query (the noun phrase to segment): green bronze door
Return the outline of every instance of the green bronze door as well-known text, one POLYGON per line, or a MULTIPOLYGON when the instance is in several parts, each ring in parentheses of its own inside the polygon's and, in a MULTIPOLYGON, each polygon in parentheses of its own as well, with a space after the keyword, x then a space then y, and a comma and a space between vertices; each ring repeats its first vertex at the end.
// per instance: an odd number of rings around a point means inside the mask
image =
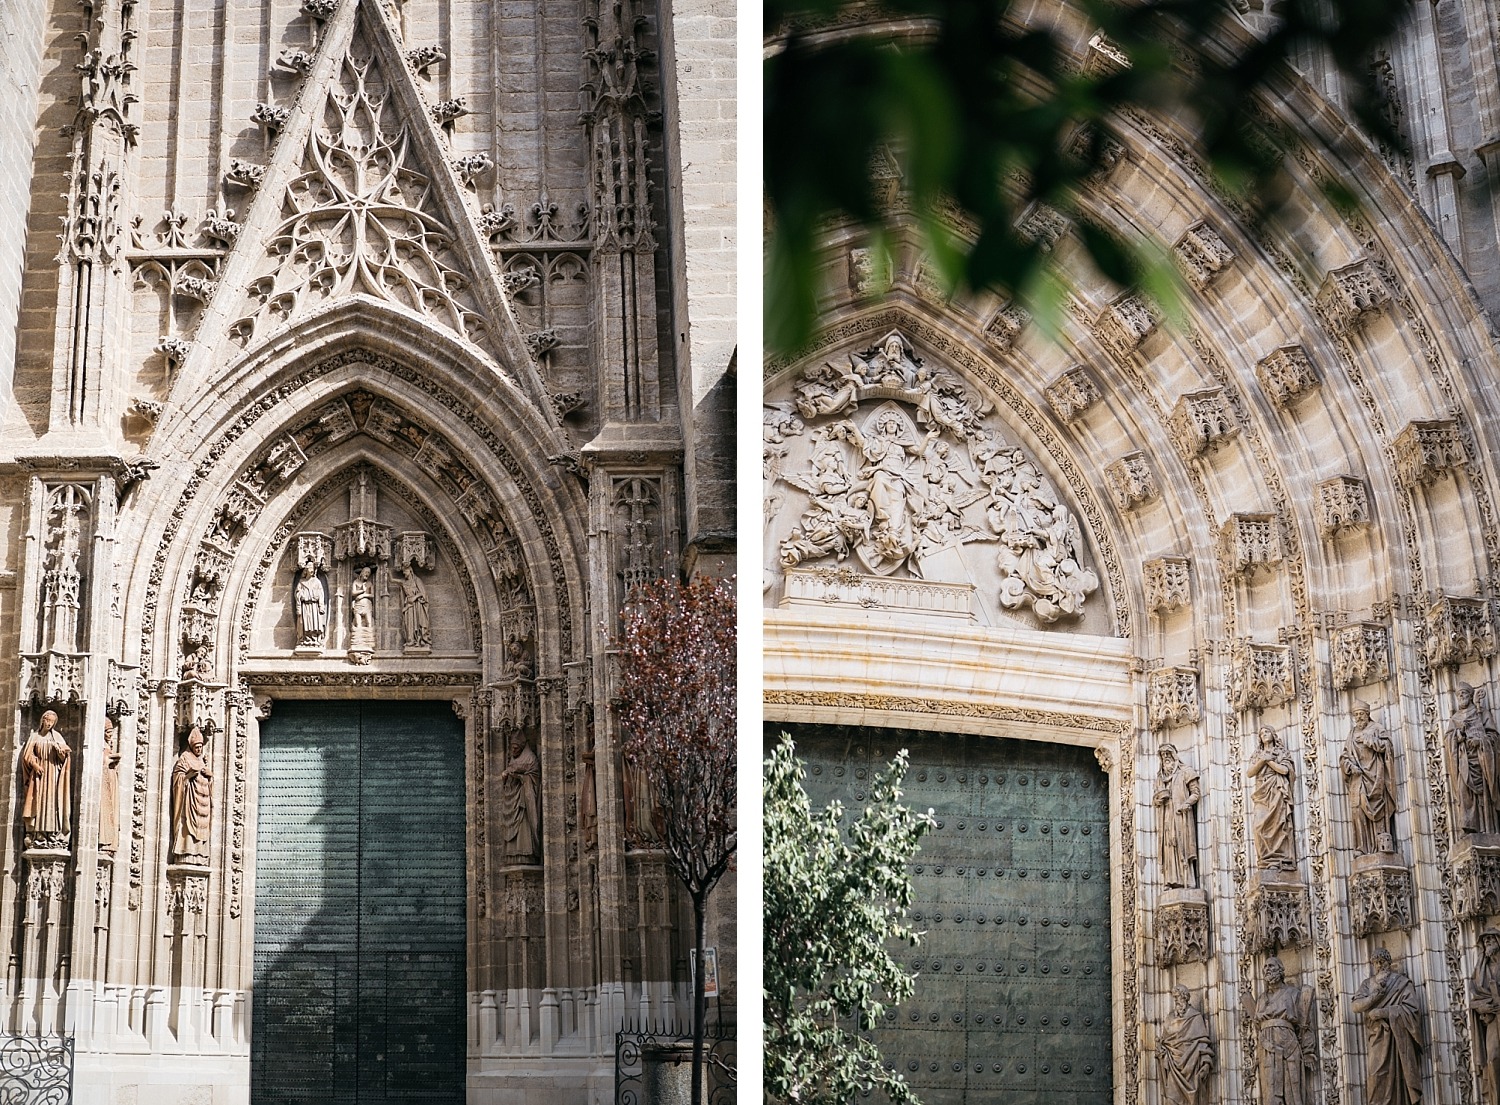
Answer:
POLYGON ((837 797, 856 815, 872 776, 903 747, 911 752, 904 799, 914 808, 933 808, 938 823, 913 862, 915 927, 927 933, 918 949, 901 948, 897 956, 918 974, 913 999, 890 1013, 877 1039, 885 1058, 903 1074, 925 1105, 1095 1105, 1112 1100, 1109 836, 1107 781, 1090 750, 1066 746, 896 729, 770 725, 770 737, 787 728, 808 766, 807 788, 816 806, 837 797))
POLYGON ((465 800, 462 727, 445 703, 279 702, 261 729, 256 869, 251 1101, 255 1105, 409 1105, 463 1101, 465 1060, 465 800))

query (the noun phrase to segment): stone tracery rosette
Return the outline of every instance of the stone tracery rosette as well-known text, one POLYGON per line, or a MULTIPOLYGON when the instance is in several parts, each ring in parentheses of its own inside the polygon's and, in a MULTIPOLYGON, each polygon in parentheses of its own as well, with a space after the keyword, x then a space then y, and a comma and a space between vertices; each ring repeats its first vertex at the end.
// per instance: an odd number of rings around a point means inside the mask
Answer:
POLYGON ((983 620, 995 624, 1026 614, 1044 624, 1080 618, 1100 579, 1088 563, 1081 527, 1032 456, 1012 441, 992 414, 992 406, 970 383, 944 367, 922 359, 900 330, 891 330, 875 347, 847 355, 845 365, 825 362, 808 366, 767 403, 763 420, 765 491, 777 504, 768 553, 770 581, 796 568, 840 568, 867 577, 910 578, 972 587, 983 620))

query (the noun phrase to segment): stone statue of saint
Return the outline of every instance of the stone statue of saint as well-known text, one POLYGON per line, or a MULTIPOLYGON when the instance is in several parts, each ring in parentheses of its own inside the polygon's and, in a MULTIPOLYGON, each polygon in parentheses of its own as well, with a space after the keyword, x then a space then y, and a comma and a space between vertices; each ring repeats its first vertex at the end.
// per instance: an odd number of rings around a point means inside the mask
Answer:
POLYGON ((328 619, 328 599, 325 585, 318 575, 313 561, 309 559, 303 567, 295 589, 295 595, 299 620, 299 647, 321 647, 324 642, 328 619))
POLYGON ((1182 762, 1174 745, 1164 744, 1160 750, 1161 771, 1154 792, 1154 802, 1162 811, 1159 826, 1161 841, 1161 862, 1163 882, 1167 888, 1196 888, 1198 884, 1198 851, 1196 807, 1200 799, 1200 775, 1182 762))
POLYGON ((1363 1016, 1367 1044, 1365 1078, 1366 1082, 1365 1105, 1420 1105, 1422 1077, 1419 1063, 1422 1037, 1421 1008, 1416 987, 1409 977, 1394 968, 1390 951, 1378 947, 1370 957, 1371 975, 1361 985, 1351 1000, 1352 1009, 1363 1016))
POLYGON ((511 738, 509 746, 509 762, 500 775, 500 809, 502 824, 502 853, 510 861, 533 862, 539 859, 540 830, 540 766, 537 754, 519 733, 511 738))
POLYGON ((596 755, 593 743, 593 734, 591 726, 580 755, 581 767, 580 773, 581 785, 581 796, 579 804, 581 833, 584 837, 586 847, 592 841, 597 828, 597 800, 596 755))
POLYGON ((1262 1105, 1307 1105, 1306 1076, 1316 1065, 1315 1039, 1313 1021, 1313 995, 1310 988, 1286 981, 1284 965, 1273 956, 1265 965, 1266 988, 1254 1006, 1253 1017, 1257 1047, 1257 1064, 1262 1105))
POLYGON ((621 777, 624 802, 624 829, 627 843, 633 847, 648 847, 660 841, 661 835, 658 823, 661 818, 654 786, 634 755, 622 748, 621 757, 622 768, 621 777))
POLYGON ((1186 986, 1180 984, 1173 989, 1172 1015, 1162 1026, 1158 1037, 1157 1050, 1163 1098, 1166 1105, 1199 1105, 1210 1074, 1216 1065, 1206 1017, 1201 1009, 1192 1004, 1190 992, 1186 986))
POLYGON ((105 738, 103 747, 104 763, 101 785, 99 843, 101 851, 111 853, 117 851, 119 831, 119 806, 118 767, 121 756, 116 741, 116 729, 111 719, 105 718, 105 738))
POLYGON ((401 620, 404 646, 409 648, 430 647, 431 637, 428 600, 425 588, 412 566, 408 564, 403 569, 401 580, 402 605, 401 620))
POLYGON ((1484 930, 1478 937, 1483 958, 1469 979, 1470 1007, 1477 1019, 1476 1049, 1479 1063, 1481 1098, 1484 1105, 1500 1105, 1500 931, 1492 927, 1484 930))
POLYGON ((174 764, 171 781, 171 858, 173 862, 208 865, 210 854, 210 837, 212 806, 212 772, 203 754, 206 740, 195 725, 188 734, 186 746, 174 764))
POLYGON ((1455 820, 1462 833, 1493 833, 1500 829, 1500 747, 1500 738, 1494 729, 1487 726, 1482 712, 1483 692, 1461 682, 1455 694, 1455 710, 1448 723, 1447 736, 1455 804, 1455 820))
POLYGON ((371 569, 367 566, 359 569, 350 587, 350 606, 351 626, 350 649, 372 651, 375 645, 374 622, 374 586, 371 580, 371 569))
POLYGON ((1353 709, 1355 723, 1340 758, 1340 768, 1346 780, 1354 830, 1356 853, 1363 855, 1394 851, 1394 816, 1396 801, 1394 773, 1394 750, 1391 738, 1371 720, 1371 706, 1362 702, 1355 702, 1353 709))
POLYGON ((28 847, 67 847, 71 826, 71 750, 62 734, 55 729, 59 715, 48 709, 40 717, 37 729, 30 734, 22 752, 22 774, 24 789, 22 819, 28 847))
POLYGON ((1278 733, 1268 725, 1259 730, 1259 746, 1246 771, 1253 782, 1252 799, 1254 807, 1253 830, 1259 869, 1293 871, 1297 867, 1293 839, 1293 806, 1292 787, 1294 764, 1278 733))

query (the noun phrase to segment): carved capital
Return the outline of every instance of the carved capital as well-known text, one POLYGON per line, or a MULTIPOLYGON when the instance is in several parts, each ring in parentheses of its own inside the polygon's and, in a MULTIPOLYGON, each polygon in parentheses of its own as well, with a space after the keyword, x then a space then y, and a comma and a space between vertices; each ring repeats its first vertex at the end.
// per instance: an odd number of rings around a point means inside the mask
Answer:
POLYGON ((1398 855, 1385 853, 1358 857, 1349 882, 1350 912, 1353 931, 1360 936, 1408 928, 1413 924, 1412 905, 1412 881, 1410 871, 1398 855))
POLYGON ((1060 421, 1067 423, 1074 421, 1103 398, 1102 391, 1090 372, 1081 365, 1075 365, 1047 385, 1044 393, 1048 403, 1060 421))
POLYGON ((1241 640, 1232 651, 1229 695, 1235 709, 1266 709, 1289 701, 1295 694, 1291 649, 1285 646, 1255 644, 1241 640))
POLYGON ((1309 893, 1307 886, 1299 881, 1286 881, 1259 873, 1247 897, 1247 950, 1252 954, 1271 952, 1283 947, 1301 946, 1310 942, 1311 934, 1309 893))
POLYGON ((1189 562, 1187 558, 1177 557, 1162 557, 1143 562, 1143 575, 1147 608, 1162 615, 1191 605, 1191 588, 1189 562))
POLYGON ((1408 489, 1429 485, 1467 463, 1467 454, 1459 427, 1455 419, 1412 421, 1394 439, 1398 482, 1408 489))
POLYGON ((1317 294, 1316 303, 1319 310, 1336 334, 1345 334, 1365 324, 1370 315, 1380 312, 1392 301, 1392 295, 1383 278, 1372 262, 1366 259, 1329 272, 1317 294))
POLYGON ((1190 962, 1206 962, 1209 958, 1209 913, 1206 895, 1201 890, 1179 890, 1163 892, 1154 914, 1154 933, 1156 944, 1156 964, 1161 967, 1190 962))
POLYGON ((1495 632, 1487 600, 1440 595, 1427 609, 1425 619, 1427 633, 1426 652, 1429 663, 1435 666, 1454 666, 1473 660, 1490 657, 1495 651, 1495 632))
POLYGON ((1202 716, 1198 687, 1198 669, 1190 667, 1163 667, 1152 670, 1148 675, 1148 725, 1153 731, 1198 722, 1202 716))
POLYGON ((1017 231, 1023 239, 1035 243, 1042 252, 1049 253, 1069 228, 1069 222, 1063 214, 1049 205, 1035 201, 1023 214, 1017 224, 1017 231))
POLYGON ((1337 688, 1346 689, 1386 680, 1390 675, 1391 640, 1389 626, 1371 622, 1359 622, 1336 629, 1331 638, 1331 655, 1333 684, 1337 688))
POLYGON ((1134 452, 1107 466, 1104 472, 1105 482, 1116 505, 1122 511, 1134 510, 1157 498, 1159 491, 1155 474, 1145 454, 1141 452, 1134 452))
POLYGON ((1240 429, 1225 393, 1222 388, 1211 388, 1183 394, 1174 408, 1168 423, 1169 432, 1182 455, 1189 460, 1204 457, 1216 451, 1238 434, 1240 429))
POLYGON ((1340 476, 1322 482, 1318 486, 1319 520, 1321 531, 1325 539, 1332 539, 1343 533, 1360 529, 1368 525, 1371 519, 1368 490, 1363 480, 1353 476, 1340 476))
POLYGON ((1232 575, 1246 579, 1272 571, 1282 563, 1283 553, 1279 521, 1273 513, 1236 513, 1227 518, 1220 535, 1220 550, 1227 569, 1232 575))
POLYGON ((1189 228, 1174 245, 1174 252, 1178 265, 1190 283, 1199 291, 1205 290, 1234 260, 1234 254, 1218 233, 1205 222, 1200 221, 1189 228))
POLYGON ((984 333, 986 338, 995 349, 1002 353, 1010 352, 1024 327, 1030 320, 1030 314, 1020 307, 1012 304, 1008 304, 998 310, 986 325, 984 333))
POLYGON ((1139 294, 1128 293, 1115 300, 1095 317, 1091 329, 1094 336, 1107 351, 1117 359, 1126 359, 1146 340, 1159 324, 1161 316, 1155 305, 1139 294))

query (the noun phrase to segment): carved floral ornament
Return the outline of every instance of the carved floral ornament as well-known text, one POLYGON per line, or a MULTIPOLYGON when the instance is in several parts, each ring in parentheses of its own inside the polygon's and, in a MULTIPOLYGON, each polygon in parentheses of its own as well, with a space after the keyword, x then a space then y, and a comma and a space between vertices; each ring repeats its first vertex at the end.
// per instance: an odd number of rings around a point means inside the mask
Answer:
POLYGON ((1029 611, 1045 624, 1083 614, 1085 599, 1098 588, 1098 575, 1086 564, 1081 526, 1030 456, 1004 437, 988 401, 956 373, 920 358, 901 330, 892 330, 875 346, 848 357, 844 365, 827 362, 808 366, 789 384, 790 397, 765 408, 763 454, 773 571, 820 566, 843 566, 873 577, 902 576, 970 586, 1005 611, 1029 611))

